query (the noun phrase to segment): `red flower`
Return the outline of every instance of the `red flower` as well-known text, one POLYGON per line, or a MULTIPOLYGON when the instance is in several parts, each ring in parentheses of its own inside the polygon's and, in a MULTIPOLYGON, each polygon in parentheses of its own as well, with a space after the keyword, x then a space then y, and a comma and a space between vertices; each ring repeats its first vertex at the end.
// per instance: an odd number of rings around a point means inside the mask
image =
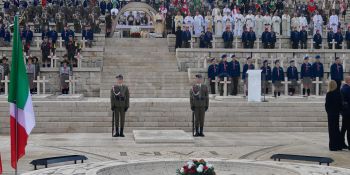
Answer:
POLYGON ((209 168, 206 166, 204 166, 203 169, 206 170, 209 168))

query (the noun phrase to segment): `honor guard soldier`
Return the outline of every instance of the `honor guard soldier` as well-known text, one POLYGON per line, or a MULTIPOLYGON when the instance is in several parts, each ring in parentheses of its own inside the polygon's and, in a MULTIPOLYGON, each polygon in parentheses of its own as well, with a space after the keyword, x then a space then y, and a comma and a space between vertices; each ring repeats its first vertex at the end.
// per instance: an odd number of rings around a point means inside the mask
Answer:
POLYGON ((111 90, 110 101, 111 99, 111 110, 113 111, 114 115, 113 117, 115 117, 114 123, 116 130, 115 135, 114 133, 113 137, 125 137, 124 134, 125 112, 126 113, 129 107, 129 100, 130 96, 129 94, 129 90, 127 86, 123 84, 123 75, 119 75, 115 77, 117 80, 116 85, 113 86, 111 90), (120 131, 119 128, 119 121, 120 123, 120 131))
MULTIPOLYGON (((312 65, 312 76, 315 81, 318 76, 319 80, 319 81, 323 81, 324 73, 324 69, 323 65, 320 61, 320 56, 318 55, 314 58, 316 59, 315 61, 312 65)), ((322 90, 322 86, 323 85, 319 86, 319 91, 321 95, 322 90)))
POLYGON ((298 84, 297 82, 299 78, 298 77, 298 71, 296 66, 295 65, 295 61, 293 60, 290 61, 290 65, 287 69, 287 75, 288 81, 292 82, 291 83, 288 89, 289 95, 292 96, 295 94, 295 91, 298 84))
POLYGON ((216 83, 211 81, 215 80, 218 75, 218 71, 219 69, 217 64, 216 63, 216 59, 214 58, 211 59, 211 64, 208 68, 208 78, 210 86, 211 94, 215 94, 216 93, 215 91, 215 87, 216 83))
POLYGON ((194 111, 195 121, 195 128, 196 134, 195 132, 195 137, 199 136, 204 137, 203 130, 204 125, 205 113, 208 109, 209 105, 209 100, 208 89, 206 85, 202 84, 203 80, 202 75, 198 74, 199 75, 196 75, 195 85, 193 85, 190 91, 190 99, 191 109, 193 113, 194 111))

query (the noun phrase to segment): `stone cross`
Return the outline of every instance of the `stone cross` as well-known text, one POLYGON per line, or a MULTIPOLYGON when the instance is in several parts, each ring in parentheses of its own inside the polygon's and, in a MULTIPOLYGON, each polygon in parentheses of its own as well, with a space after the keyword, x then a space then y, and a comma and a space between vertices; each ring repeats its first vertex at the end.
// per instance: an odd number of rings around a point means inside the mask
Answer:
POLYGON ((82 68, 82 62, 83 56, 79 53, 75 56, 73 57, 77 59, 77 66, 78 68, 82 68))
POLYGON ((220 81, 220 84, 223 84, 224 88, 224 96, 227 96, 227 85, 231 83, 231 82, 227 80, 227 76, 226 78, 225 76, 223 81, 220 81))
POLYGON ((215 77, 215 80, 211 80, 214 84, 215 82, 215 93, 218 94, 218 83, 220 83, 220 81, 218 77, 215 77))
POLYGON ((46 83, 50 81, 48 80, 46 80, 44 75, 42 80, 41 81, 40 76, 37 76, 37 80, 32 81, 36 83, 37 83, 37 94, 40 95, 40 83, 44 84, 43 85, 43 93, 45 96, 46 92, 46 83))
POLYGON ((333 38, 332 42, 330 42, 332 45, 332 50, 335 50, 335 45, 336 43, 334 39, 333 38))
POLYGON ((316 77, 316 80, 311 82, 316 84, 316 93, 315 91, 317 97, 318 96, 320 95, 319 88, 321 83, 322 86, 323 82, 321 81, 319 81, 319 77, 316 77))
POLYGON ((60 37, 58 41, 60 48, 64 47, 63 46, 64 39, 63 41, 61 37, 60 37))
POLYGON ((56 67, 56 63, 59 58, 58 57, 57 58, 55 54, 54 56, 52 52, 50 56, 47 57, 49 57, 51 62, 51 66, 52 68, 56 67))
POLYGON ((258 59, 257 54, 255 54, 253 59, 255 60, 254 67, 255 65, 255 69, 259 69, 258 66, 258 61, 259 57, 258 59))
POLYGON ((291 84, 291 82, 290 80, 289 82, 287 77, 284 77, 284 81, 281 83, 284 84, 285 91, 284 89, 285 93, 285 96, 288 96, 288 84, 291 84))
POLYGON ((216 37, 214 35, 212 42, 211 40, 212 44, 212 48, 216 48, 216 37))
POLYGON ((190 44, 190 48, 194 48, 194 44, 195 40, 192 36, 190 42, 189 40, 190 44))
POLYGON ((344 73, 346 70, 345 71, 346 67, 346 56, 344 53, 342 57, 342 64, 344 73))
POLYGON ((279 35, 278 39, 279 37, 279 49, 283 48, 282 47, 282 37, 279 35))
POLYGON ((82 44, 82 48, 86 48, 86 42, 85 37, 81 40, 82 44))
POLYGON ((4 80, 0 80, 2 81, 0 82, 5 84, 5 90, 4 95, 8 95, 8 86, 10 82, 10 80, 9 80, 7 75, 6 77, 5 75, 4 80))
POLYGON ((65 82, 69 83, 69 94, 71 95, 75 94, 75 83, 79 81, 75 79, 75 76, 69 76, 69 80, 65 80, 65 82))
POLYGON ((35 40, 37 48, 40 48, 40 45, 42 41, 40 37, 36 37, 36 40, 35 40))
POLYGON ((236 35, 235 40, 235 47, 237 50, 238 46, 238 37, 236 35))

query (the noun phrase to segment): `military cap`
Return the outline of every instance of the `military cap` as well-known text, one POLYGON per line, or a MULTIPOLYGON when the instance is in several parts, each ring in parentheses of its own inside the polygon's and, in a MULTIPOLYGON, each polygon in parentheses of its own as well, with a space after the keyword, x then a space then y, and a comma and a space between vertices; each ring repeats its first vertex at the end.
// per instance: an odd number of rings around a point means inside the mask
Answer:
POLYGON ((309 59, 309 57, 307 56, 305 56, 304 59, 305 60, 309 59))
POLYGON ((317 54, 315 58, 317 59, 320 59, 320 56, 318 55, 317 54))
POLYGON ((120 74, 115 77, 118 79, 123 80, 123 75, 120 74))
POLYGON ((225 53, 224 56, 223 54, 221 58, 226 58, 227 56, 225 53))

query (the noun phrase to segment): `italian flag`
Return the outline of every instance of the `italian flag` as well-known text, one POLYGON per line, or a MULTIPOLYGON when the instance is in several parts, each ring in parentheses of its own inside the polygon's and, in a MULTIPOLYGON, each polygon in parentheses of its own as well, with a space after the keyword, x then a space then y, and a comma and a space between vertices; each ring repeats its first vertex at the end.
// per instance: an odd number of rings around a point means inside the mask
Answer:
POLYGON ((27 144, 28 137, 35 125, 35 119, 31 97, 29 90, 29 86, 23 54, 23 49, 21 41, 19 34, 18 17, 17 15, 15 16, 14 27, 13 45, 12 52, 12 65, 11 69, 9 90, 8 101, 10 104, 10 124, 11 146, 11 164, 14 169, 17 169, 17 163, 19 159, 25 155, 25 148, 27 144))

